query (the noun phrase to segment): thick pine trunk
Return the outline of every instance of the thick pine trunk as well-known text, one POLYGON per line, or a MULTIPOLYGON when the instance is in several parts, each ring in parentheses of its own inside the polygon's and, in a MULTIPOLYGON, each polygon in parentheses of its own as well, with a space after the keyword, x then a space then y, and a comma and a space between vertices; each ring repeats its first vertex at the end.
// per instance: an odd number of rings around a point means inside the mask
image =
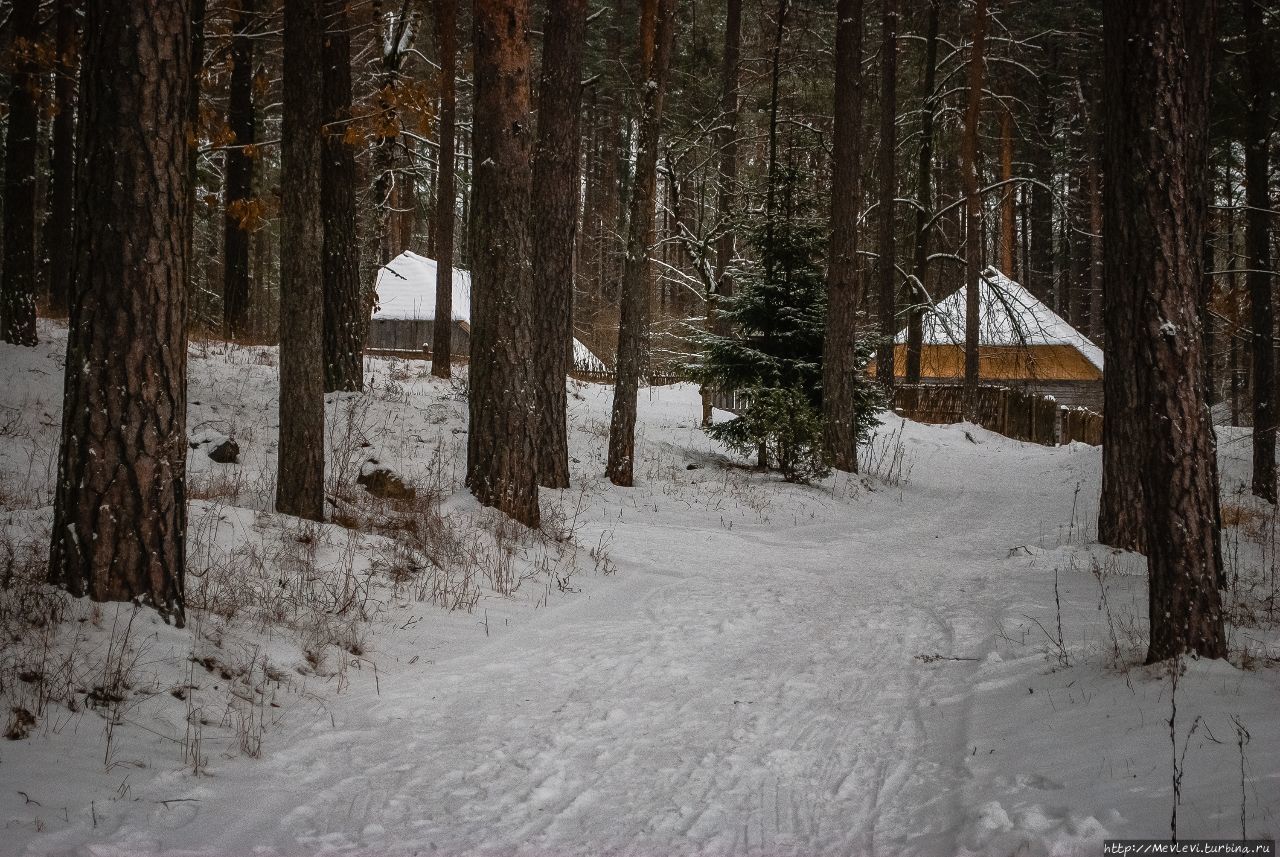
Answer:
POLYGON ((645 0, 641 33, 641 110, 635 174, 631 195, 627 245, 621 290, 621 313, 617 354, 615 394, 612 407, 607 466, 607 475, 615 485, 630 486, 634 484, 635 432, 639 381, 648 368, 650 303, 649 284, 650 256, 654 225, 656 190, 656 168, 664 98, 675 29, 675 0, 645 0))
POLYGON ((457 0, 437 0, 435 21, 440 68, 439 76, 440 100, 435 239, 437 267, 435 313, 432 342, 432 374, 439 378, 451 377, 452 349, 452 288, 455 233, 455 170, 457 35, 457 0))
POLYGON ((976 421, 979 382, 979 282, 983 269, 982 201, 979 195, 978 164, 978 140, 985 69, 984 51, 987 13, 987 0, 976 0, 973 21, 971 53, 968 62, 968 88, 961 156, 961 175, 966 204, 965 243, 966 271, 966 327, 963 392, 964 411, 967 419, 976 421))
POLYGON ((1221 559, 1217 546, 1215 443, 1204 394, 1202 321, 1199 312, 1201 245, 1206 213, 1209 64, 1214 28, 1214 3, 1177 0, 1135 0, 1125 4, 1107 4, 1104 9, 1105 79, 1125 82, 1117 97, 1106 99, 1106 162, 1111 168, 1105 190, 1108 393, 1115 370, 1130 367, 1135 397, 1107 401, 1108 432, 1103 447, 1130 462, 1122 477, 1141 478, 1150 589, 1150 663, 1190 652, 1213 658, 1226 656, 1220 599, 1221 559), (1128 334, 1134 346, 1117 355, 1113 347, 1128 334))
POLYGON ((74 259, 68 248, 72 247, 73 233, 77 78, 79 63, 77 0, 58 0, 56 16, 56 55, 54 93, 56 113, 53 122, 50 174, 50 209, 44 232, 44 246, 48 248, 47 261, 49 268, 49 312, 63 318, 68 314, 74 259))
MULTIPOLYGON (((1112 547, 1145 553, 1146 535, 1143 512, 1144 502, 1140 474, 1144 424, 1138 401, 1135 342, 1136 311, 1131 305, 1131 298, 1114 279, 1108 262, 1107 284, 1103 300, 1106 369, 1103 382, 1106 419, 1103 424, 1101 497, 1099 506, 1098 541, 1112 547)), ((1108 209, 1104 214, 1108 222, 1115 216, 1115 209, 1108 209)), ((1109 236, 1103 247, 1113 242, 1109 236)))
POLYGON ((937 106, 935 93, 940 0, 929 0, 922 99, 921 143, 917 168, 918 191, 913 268, 913 294, 908 322, 905 381, 909 384, 920 384, 923 340, 923 321, 927 292, 929 225, 932 214, 932 190, 931 175, 933 168, 934 125, 937 106))
POLYGON ((478 500, 533 528, 539 525, 537 466, 529 373, 532 292, 529 233, 531 132, 528 123, 530 101, 528 73, 530 61, 528 0, 473 0, 475 91, 473 212, 470 232, 473 284, 467 484, 478 500))
POLYGON ((197 142, 201 131, 201 86, 205 57, 207 0, 189 0, 191 23, 190 35, 191 47, 190 83, 186 108, 192 133, 187 155, 187 168, 190 176, 186 214, 186 221, 183 226, 189 257, 187 273, 188 301, 194 295, 198 285, 194 279, 197 273, 197 258, 194 251, 196 202, 199 185, 199 162, 197 142))
POLYGON ((322 142, 321 207, 323 218, 323 300, 324 388, 326 392, 363 390, 363 349, 367 324, 364 299, 360 288, 360 249, 357 231, 357 173, 354 144, 347 137, 347 123, 350 118, 352 94, 349 21, 347 15, 348 0, 326 0, 323 7, 325 30, 322 53, 323 73, 323 113, 326 124, 322 142))
POLYGON ((864 25, 862 0, 839 0, 836 11, 835 92, 832 168, 831 226, 826 287, 828 304, 824 343, 823 378, 824 446, 833 468, 857 473, 858 465, 854 407, 855 397, 857 311, 862 299, 862 280, 857 254, 857 221, 861 205, 861 133, 863 109, 861 62, 864 25))
POLYGON ((877 353, 877 380, 886 390, 890 403, 895 383, 895 353, 894 340, 897 330, 897 312, 895 218, 895 202, 897 186, 896 167, 896 86, 898 9, 897 0, 881 0, 881 71, 879 175, 877 270, 879 285, 878 314, 881 345, 877 353))
POLYGON ((572 364, 572 334, 574 255, 578 211, 581 86, 587 0, 549 0, 546 15, 538 113, 538 142, 533 168, 534 205, 531 226, 534 301, 533 312, 533 377, 538 424, 538 470, 540 484, 549 488, 569 487, 566 378, 572 364))
POLYGON ((1249 94, 1244 131, 1246 211, 1245 215, 1246 277, 1251 309, 1251 345, 1254 384, 1252 493, 1273 503, 1277 501, 1276 432, 1277 428, 1276 401, 1275 326, 1270 246, 1271 240, 1270 150, 1272 123, 1270 114, 1274 73, 1271 50, 1263 17, 1262 0, 1242 0, 1246 30, 1246 80, 1249 94))
POLYGON ((82 172, 76 189, 75 238, 76 289, 72 300, 50 566, 51 583, 96 600, 141 601, 153 605, 169 620, 182 624, 186 506, 186 270, 189 260, 185 232, 189 171, 190 5, 182 0, 98 0, 89 4, 85 21, 82 172))
POLYGON ((321 205, 322 68, 323 24, 319 5, 311 0, 284 0, 284 61, 281 162, 282 202, 280 224, 280 423, 276 509, 283 513, 316 520, 324 517, 324 433, 323 274, 324 232, 321 205))
POLYGON ((224 336, 231 340, 245 334, 250 291, 250 234, 256 220, 251 206, 255 157, 251 147, 255 142, 255 114, 253 101, 254 51, 253 31, 256 23, 256 0, 240 0, 232 6, 231 73, 227 114, 229 129, 234 137, 225 155, 224 262, 223 278, 224 336))
POLYGON ((0 270, 0 341, 29 347, 37 344, 36 313, 36 239, 38 115, 37 99, 42 78, 38 64, 39 35, 38 0, 14 0, 10 17, 11 35, 9 58, 11 68, 3 183, 3 258, 0 270))

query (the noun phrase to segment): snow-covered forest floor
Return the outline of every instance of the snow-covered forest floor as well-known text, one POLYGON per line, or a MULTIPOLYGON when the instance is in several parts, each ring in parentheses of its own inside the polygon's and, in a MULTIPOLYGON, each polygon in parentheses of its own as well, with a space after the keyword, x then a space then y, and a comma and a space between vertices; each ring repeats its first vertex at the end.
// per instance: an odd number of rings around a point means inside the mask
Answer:
POLYGON ((60 417, 64 330, 45 323, 37 350, 0 346, 0 633, 0 723, 12 740, 0 742, 0 853, 27 854, 725 855, 1098 853, 1101 838, 1168 836, 1178 780, 1177 831, 1183 836, 1280 836, 1280 654, 1276 514, 1243 493, 1250 444, 1240 430, 1221 430, 1233 663, 1188 662, 1182 674, 1143 665, 1146 597, 1143 560, 1092 545, 1101 457, 1094 447, 1045 448, 1007 440, 972 426, 933 427, 887 418, 858 478, 836 475, 814 486, 791 486, 727 456, 697 428, 698 393, 689 385, 642 390, 639 488, 618 490, 602 479, 611 389, 573 382, 570 401, 574 489, 543 494, 544 532, 534 535, 477 506, 464 489, 465 386, 428 377, 424 363, 369 361, 367 394, 329 397, 329 525, 306 524, 273 513, 276 417, 274 351, 197 342, 190 353, 190 415, 188 627, 166 627, 151 610, 70 599, 42 585, 60 417), (416 487, 415 499, 376 499, 355 481, 372 458, 416 487), (225 435, 238 441, 241 463, 215 464, 206 453, 225 435))

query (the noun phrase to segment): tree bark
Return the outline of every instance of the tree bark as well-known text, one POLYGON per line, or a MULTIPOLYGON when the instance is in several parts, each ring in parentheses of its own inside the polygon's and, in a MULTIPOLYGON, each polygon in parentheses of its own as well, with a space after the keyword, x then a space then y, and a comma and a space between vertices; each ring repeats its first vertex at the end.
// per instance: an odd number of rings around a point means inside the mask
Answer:
POLYGON ((38 95, 42 78, 38 61, 39 37, 38 0, 14 0, 11 13, 12 40, 9 46, 9 59, 12 68, 4 166, 3 207, 3 263, 0 269, 0 341, 33 347, 38 341, 36 322, 36 239, 38 115, 38 95))
POLYGON ((1025 285, 1038 299, 1052 306, 1056 305, 1056 282, 1054 268, 1054 218, 1052 184, 1054 179, 1052 151, 1055 118, 1053 101, 1049 94, 1050 83, 1042 79, 1037 86, 1036 133, 1030 153, 1030 171, 1035 183, 1031 186, 1029 257, 1027 261, 1028 275, 1025 285))
POLYGON ((100 601, 139 601, 151 604, 168 620, 181 625, 184 619, 187 305, 186 272, 189 251, 184 232, 188 204, 191 64, 190 5, 186 0, 96 0, 87 6, 83 73, 81 178, 76 187, 75 242, 76 288, 72 296, 62 426, 49 569, 51 583, 100 601))
POLYGON ((323 279, 324 231, 321 209, 321 141, 323 122, 322 22, 319 5, 311 0, 284 0, 284 63, 281 159, 282 204, 280 222, 280 423, 276 510, 316 521, 324 518, 324 424, 323 279))
MULTIPOLYGON (((765 217, 766 245, 772 248, 777 208, 778 168, 778 116, 780 100, 781 55, 785 34, 786 17, 790 7, 790 0, 778 0, 776 10, 774 39, 771 54, 771 83, 769 109, 765 217)), ((773 273, 767 269, 773 262, 772 258, 765 258, 766 277, 773 273)), ((768 465, 761 461, 761 469, 768 465)))
POLYGON ((44 240, 49 270, 50 314, 63 318, 68 314, 74 259, 69 250, 73 245, 73 227, 77 82, 79 63, 79 47, 78 0, 58 0, 56 16, 56 52, 54 96, 56 113, 53 122, 50 174, 50 209, 44 232, 44 240))
POLYGON ((1215 446, 1203 388, 1202 322, 1199 311, 1201 242, 1205 222, 1209 76, 1215 13, 1213 0, 1137 0, 1104 6, 1105 78, 1126 83, 1116 98, 1106 98, 1106 163, 1111 167, 1105 189, 1106 264, 1108 332, 1107 391, 1112 392, 1112 373, 1132 375, 1137 396, 1107 401, 1107 425, 1128 427, 1123 435, 1113 429, 1104 436, 1104 448, 1131 461, 1123 476, 1141 478, 1149 572, 1150 663, 1191 652, 1209 658, 1225 657, 1226 649, 1218 585, 1222 576, 1214 498, 1216 493, 1215 446), (1127 333, 1134 346, 1118 356, 1112 348, 1127 333))
POLYGON ((440 98, 438 170, 436 201, 436 250, 437 270, 435 312, 431 355, 432 375, 448 379, 451 375, 452 351, 452 289, 456 210, 455 173, 457 43, 457 0, 436 0, 436 30, 440 69, 439 76, 440 98))
POLYGON ((666 85, 675 31, 675 0, 644 0, 641 30, 641 109, 635 175, 631 194, 627 249, 624 261, 615 390, 612 409, 607 466, 607 475, 615 485, 631 487, 634 483, 635 431, 639 382, 648 365, 650 304, 649 285, 650 257, 654 224, 657 158, 666 85))
MULTIPOLYGON (((718 320, 718 302, 733 295, 733 282, 729 269, 735 252, 735 235, 731 225, 737 181, 739 101, 741 54, 742 0, 728 0, 727 6, 721 82, 720 123, 716 143, 719 154, 717 199, 716 208, 717 228, 721 231, 716 241, 715 287, 706 297, 707 328, 709 332, 723 334, 723 326, 718 320)), ((702 389, 702 421, 704 426, 711 424, 712 413, 710 390, 702 389)))
POLYGON ((895 381, 895 352, 894 339, 897 332, 897 312, 895 218, 895 203, 897 186, 896 165, 896 90, 898 7, 897 0, 881 0, 881 64, 879 181, 878 242, 878 257, 879 297, 878 304, 880 347, 877 352, 877 379, 887 392, 888 401, 892 402, 895 381))
POLYGON ((537 466, 529 373, 532 284, 529 263, 530 161, 528 0, 473 0, 475 90, 473 211, 470 236, 473 282, 467 485, 482 504, 495 507, 530 528, 539 526, 537 466))
POLYGON ((1070 292, 1068 321, 1079 330, 1086 333, 1090 330, 1092 241, 1089 237, 1092 205, 1089 184, 1090 162, 1093 154, 1087 142, 1091 124, 1081 82, 1078 76, 1075 82, 1075 114, 1072 119, 1070 136, 1072 143, 1068 149, 1070 182, 1068 259, 1069 287, 1070 292))
POLYGON ((929 0, 922 99, 921 143, 917 169, 918 190, 913 271, 913 299, 908 321, 907 362, 905 375, 907 384, 919 384, 921 379, 924 306, 927 300, 927 283, 929 232, 932 204, 932 186, 934 131, 936 108, 936 79, 940 0, 929 0))
POLYGON ((551 489, 569 487, 566 377, 572 365, 574 252, 578 214, 581 87, 586 23, 586 0, 548 0, 545 25, 538 113, 538 138, 533 167, 534 215, 530 225, 533 248, 534 328, 533 375, 538 421, 538 470, 540 484, 551 489))
MULTIPOLYGON (((606 303, 615 303, 620 298, 622 234, 625 224, 624 196, 626 179, 622 169, 623 153, 630 150, 623 136, 623 110, 619 91, 606 94, 606 123, 601 154, 601 188, 600 227, 598 249, 600 298, 606 303)), ((633 8, 630 3, 616 0, 613 6, 614 21, 607 33, 606 44, 610 56, 621 57, 623 43, 620 20, 623 7, 633 8)))
POLYGON ((194 281, 197 271, 197 258, 194 252, 196 200, 199 186, 199 156, 197 144, 201 130, 201 95, 203 71, 205 56, 207 0, 189 0, 191 21, 190 35, 191 45, 190 86, 186 108, 192 133, 187 155, 187 167, 191 177, 188 187, 189 200, 186 209, 186 221, 183 225, 189 255, 187 274, 188 301, 194 295, 197 285, 194 281))
POLYGON ((1096 132, 1090 134, 1093 139, 1090 165, 1088 171, 1088 179, 1090 206, 1090 230, 1092 234, 1088 241, 1090 265, 1089 272, 1089 326, 1086 333, 1099 339, 1103 329, 1102 302, 1104 286, 1102 188, 1100 137, 1096 132))
POLYGON ((859 369, 856 360, 856 327, 863 286, 857 253, 858 219, 861 206, 861 128, 863 112, 862 74, 863 0, 839 0, 836 12, 835 79, 831 203, 831 234, 828 256, 827 287, 828 310, 824 337, 823 385, 824 447, 833 467, 850 473, 859 470, 854 408, 855 377, 859 369))
POLYGON ((1013 117, 1010 107, 1003 105, 1001 112, 1001 180, 1006 183, 1001 192, 1001 240, 1000 253, 1002 273, 1009 277, 1016 277, 1016 187, 1012 184, 1014 147, 1013 130, 1013 117))
POLYGON ((968 65, 968 88, 961 156, 963 190, 966 200, 965 250, 966 262, 966 328, 963 393, 965 418, 976 422, 979 384, 979 348, 980 340, 979 317, 979 283, 983 269, 982 203, 979 194, 978 165, 978 139, 985 70, 984 52, 987 14, 987 0, 976 0, 973 22, 971 54, 968 65))
POLYGON ((321 207, 323 218, 323 268, 324 388, 326 392, 363 390, 363 350, 367 325, 365 303, 360 284, 360 248, 357 230, 357 173, 354 142, 347 137, 347 123, 351 117, 352 88, 350 38, 347 11, 349 0, 325 0, 323 11, 326 28, 323 39, 322 62, 323 115, 326 123, 322 144, 321 207))
POLYGON ((1244 133, 1246 209, 1245 213, 1246 279, 1251 309, 1251 346, 1254 380, 1252 493, 1272 503, 1277 501, 1276 435, 1277 423, 1276 411, 1275 322, 1270 248, 1271 240, 1270 149, 1272 133, 1271 98, 1274 75, 1270 40, 1264 21, 1262 0, 1241 0, 1247 37, 1245 42, 1246 84, 1248 91, 1244 133))
POLYGON ((250 291, 250 236, 256 220, 252 205, 255 132, 255 113, 253 101, 254 43, 252 31, 256 18, 256 0, 239 0, 232 5, 231 72, 228 105, 228 126, 234 138, 225 154, 223 303, 223 334, 228 339, 236 339, 245 333, 250 291))

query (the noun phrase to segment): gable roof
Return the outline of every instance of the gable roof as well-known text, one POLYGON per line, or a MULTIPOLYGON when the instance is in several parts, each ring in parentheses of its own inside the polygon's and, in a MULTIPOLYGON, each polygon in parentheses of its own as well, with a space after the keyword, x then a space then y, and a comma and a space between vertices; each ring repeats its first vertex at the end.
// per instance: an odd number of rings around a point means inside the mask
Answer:
MULTIPOLYGON (((401 320, 427 321, 435 319, 437 268, 437 261, 410 251, 406 251, 379 269, 376 281, 376 300, 371 317, 374 321, 392 321, 401 320)), ((469 325, 471 321, 471 276, 469 271, 455 267, 452 271, 452 299, 451 316, 453 320, 469 325)), ((606 365, 575 337, 573 343, 573 361, 578 368, 600 372, 607 371, 606 365)))
MULTIPOLYGON (((1100 372, 1104 370, 1104 356, 1102 350, 1024 288, 993 267, 983 270, 978 286, 979 314, 979 345, 1027 348, 1039 348, 1045 346, 1071 346, 1100 372)), ((925 313, 923 325, 925 345, 964 345, 966 332, 966 290, 960 289, 925 313)), ((905 327, 895 338, 895 342, 904 343, 908 340, 905 327)))
MULTIPOLYGON (((372 316, 373 320, 435 320, 437 265, 436 260, 406 251, 378 270, 376 285, 376 301, 372 316)), ((452 272, 452 320, 470 323, 471 314, 471 280, 470 271, 454 268, 452 272)))

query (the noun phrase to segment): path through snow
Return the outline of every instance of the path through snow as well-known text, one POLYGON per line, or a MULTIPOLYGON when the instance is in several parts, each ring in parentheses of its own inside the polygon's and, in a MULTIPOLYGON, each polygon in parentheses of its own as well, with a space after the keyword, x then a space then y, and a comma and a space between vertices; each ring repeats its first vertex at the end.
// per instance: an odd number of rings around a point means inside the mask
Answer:
MULTIPOLYGON (((73 806, 67 824, 19 834, 29 853, 174 854, 713 855, 1096 853, 1103 836, 1163 836, 1169 823, 1168 682, 1157 671, 1102 668, 1107 633, 1088 563, 1106 553, 1076 543, 1096 492, 1097 451, 1080 447, 1052 450, 1007 441, 978 429, 905 426, 904 438, 913 473, 907 486, 797 488, 755 476, 730 480, 705 438, 690 428, 698 406, 694 390, 677 388, 651 395, 642 410, 652 470, 681 475, 682 484, 651 478, 632 492, 594 484, 577 538, 608 543, 618 574, 581 581, 582 592, 554 594, 543 609, 489 613, 483 603, 462 633, 442 633, 427 620, 377 634, 371 643, 378 679, 364 671, 312 716, 293 716, 268 735, 263 759, 223 757, 202 777, 163 763, 134 775, 127 798, 96 804, 93 817, 73 806), (1057 661, 1040 627, 1054 627, 1056 582, 1073 663, 1057 661)), ((1219 734, 1192 740, 1181 817, 1196 836, 1237 834, 1242 801, 1252 834, 1277 833, 1280 740, 1274 673, 1194 664, 1179 693, 1219 734), (1239 782, 1228 717, 1234 713, 1252 729, 1248 782, 1239 782)), ((583 477, 593 479, 602 440, 585 427, 608 411, 605 392, 586 387, 575 416, 583 477)), ((1121 561, 1110 597, 1139 611, 1144 598, 1140 568, 1121 561)), ((30 808, 4 803, 12 829, 30 808)))

